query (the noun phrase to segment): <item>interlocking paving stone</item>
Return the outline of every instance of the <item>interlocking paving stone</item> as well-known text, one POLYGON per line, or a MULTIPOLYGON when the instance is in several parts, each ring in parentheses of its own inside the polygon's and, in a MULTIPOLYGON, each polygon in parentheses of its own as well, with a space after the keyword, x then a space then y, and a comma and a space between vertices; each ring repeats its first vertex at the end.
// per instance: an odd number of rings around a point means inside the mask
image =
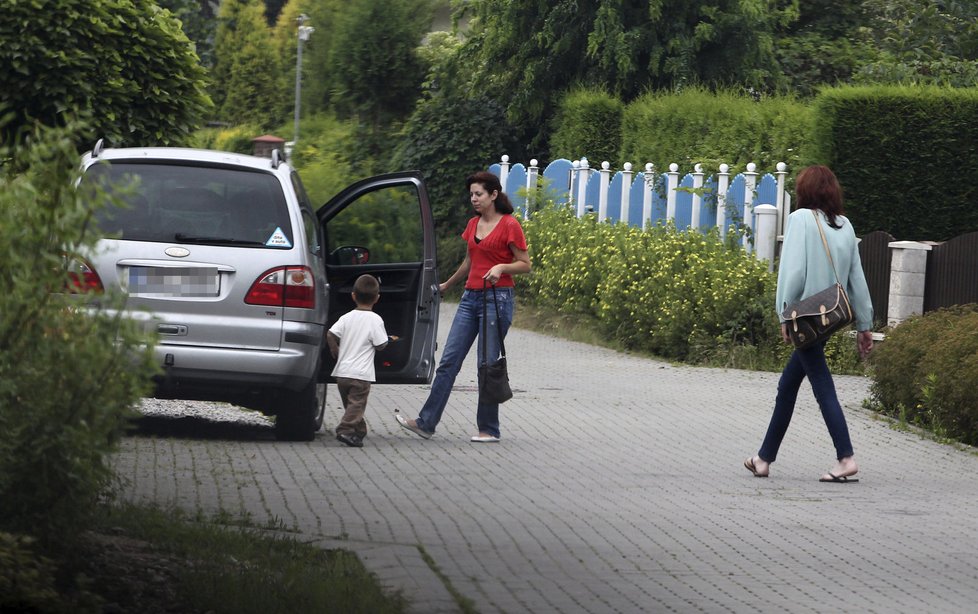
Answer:
MULTIPOLYGON (((860 406, 869 393, 868 378, 836 376, 860 468, 858 485, 821 484, 817 480, 834 462, 831 441, 808 385, 803 385, 795 415, 769 479, 755 479, 740 464, 759 447, 772 407, 779 374, 679 366, 514 329, 506 339, 515 398, 501 407, 503 438, 499 444, 473 444, 476 392, 474 351, 463 368, 437 434, 427 442, 401 429, 392 418, 395 407, 413 418, 427 395, 427 386, 374 386, 368 404, 369 435, 362 449, 346 448, 325 431, 310 443, 276 443, 268 426, 250 414, 243 427, 143 434, 126 438, 114 461, 126 498, 176 504, 193 512, 243 514, 256 524, 295 531, 323 546, 354 550, 388 589, 403 591, 415 612, 457 612, 457 607, 439 573, 480 612, 966 612, 978 604, 978 528, 973 511, 978 497, 978 458, 971 449, 941 444, 891 425, 860 406), (423 560, 421 549, 433 559, 437 573, 423 560)), ((331 387, 326 427, 334 426, 342 412, 338 396, 331 387)), ((454 308, 446 304, 442 311, 442 345, 454 308)))

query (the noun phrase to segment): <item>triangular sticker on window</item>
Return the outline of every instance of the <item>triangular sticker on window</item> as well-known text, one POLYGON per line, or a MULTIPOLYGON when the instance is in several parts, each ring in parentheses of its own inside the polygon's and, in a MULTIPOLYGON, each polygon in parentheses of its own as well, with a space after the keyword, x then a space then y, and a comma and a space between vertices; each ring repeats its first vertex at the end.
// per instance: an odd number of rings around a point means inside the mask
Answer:
POLYGON ((276 247, 291 248, 292 246, 290 242, 280 227, 277 227, 271 236, 266 242, 265 245, 271 247, 276 247))

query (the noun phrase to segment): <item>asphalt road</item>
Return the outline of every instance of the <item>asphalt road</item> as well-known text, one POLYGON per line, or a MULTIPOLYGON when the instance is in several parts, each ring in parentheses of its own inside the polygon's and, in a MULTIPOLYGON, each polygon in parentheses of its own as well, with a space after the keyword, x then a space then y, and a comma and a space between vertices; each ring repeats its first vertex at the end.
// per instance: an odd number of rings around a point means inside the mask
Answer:
MULTIPOLYGON (((831 442, 808 386, 804 384, 793 421, 770 479, 755 479, 741 463, 759 447, 773 403, 777 374, 677 366, 514 329, 506 339, 515 398, 502 407, 502 442, 473 445, 476 394, 474 352, 462 372, 436 436, 427 442, 399 428, 392 417, 395 408, 413 417, 427 395, 425 386, 374 386, 366 413, 371 431, 363 449, 346 448, 326 432, 310 443, 276 443, 267 419, 207 404, 147 402, 147 417, 113 460, 128 499, 178 505, 192 512, 246 516, 254 523, 295 531, 317 545, 353 549, 389 589, 402 591, 418 613, 459 611, 446 584, 472 601, 479 612, 973 612, 978 602, 978 458, 972 449, 942 444, 897 427, 861 408, 870 381, 856 377, 836 377, 861 471, 859 484, 822 484, 817 479, 834 462, 831 442)), ((331 388, 327 421, 333 426, 342 414, 338 394, 331 388)), ((442 337, 447 331, 453 308, 446 304, 442 314, 442 337)))

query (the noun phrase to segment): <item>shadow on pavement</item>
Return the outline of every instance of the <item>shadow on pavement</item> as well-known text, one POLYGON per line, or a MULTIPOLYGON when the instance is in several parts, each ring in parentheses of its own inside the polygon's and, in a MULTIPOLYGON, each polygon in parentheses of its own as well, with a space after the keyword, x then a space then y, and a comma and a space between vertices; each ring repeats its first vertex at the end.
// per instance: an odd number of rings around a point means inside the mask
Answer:
POLYGON ((215 421, 197 417, 141 416, 131 420, 125 432, 130 436, 154 437, 152 436, 210 440, 240 440, 275 441, 273 426, 233 421, 215 421))

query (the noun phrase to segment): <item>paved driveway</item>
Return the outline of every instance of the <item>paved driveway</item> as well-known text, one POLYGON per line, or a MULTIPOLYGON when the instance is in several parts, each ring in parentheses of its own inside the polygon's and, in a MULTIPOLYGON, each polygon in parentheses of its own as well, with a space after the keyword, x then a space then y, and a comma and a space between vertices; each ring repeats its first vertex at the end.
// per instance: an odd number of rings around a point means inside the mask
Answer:
MULTIPOLYGON (((435 438, 426 441, 399 429, 392 416, 395 407, 413 417, 427 394, 424 386, 376 386, 366 410, 371 432, 363 449, 346 448, 325 433, 309 444, 277 443, 263 421, 212 426, 191 418, 150 421, 143 434, 127 438, 114 462, 128 498, 175 504, 192 511, 246 515, 255 523, 298 531, 315 543, 355 550, 386 586, 404 592, 417 612, 458 612, 446 584, 472 601, 479 612, 971 612, 978 601, 978 455, 899 430, 859 407, 868 392, 869 380, 853 377, 836 378, 861 470, 858 485, 821 484, 816 480, 833 462, 832 445, 808 386, 803 386, 794 420, 770 479, 754 479, 740 464, 759 447, 771 410, 778 374, 681 367, 514 329, 507 338, 515 396, 502 410, 503 442, 473 445, 475 406, 474 360, 465 366, 435 438)), ((329 423, 340 416, 338 395, 331 389, 329 423)), ((444 338, 453 310, 448 304, 441 315, 444 338)), ((173 403, 176 412, 194 404, 173 403)))

